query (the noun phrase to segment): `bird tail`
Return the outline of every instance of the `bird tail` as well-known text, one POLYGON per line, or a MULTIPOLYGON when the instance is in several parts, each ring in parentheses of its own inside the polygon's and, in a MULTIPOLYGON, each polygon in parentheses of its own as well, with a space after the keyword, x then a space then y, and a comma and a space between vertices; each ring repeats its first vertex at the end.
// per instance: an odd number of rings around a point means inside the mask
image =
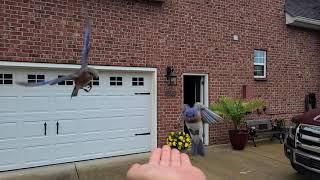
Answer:
POLYGON ((79 89, 75 86, 72 92, 71 97, 71 98, 78 95, 78 93, 79 89))

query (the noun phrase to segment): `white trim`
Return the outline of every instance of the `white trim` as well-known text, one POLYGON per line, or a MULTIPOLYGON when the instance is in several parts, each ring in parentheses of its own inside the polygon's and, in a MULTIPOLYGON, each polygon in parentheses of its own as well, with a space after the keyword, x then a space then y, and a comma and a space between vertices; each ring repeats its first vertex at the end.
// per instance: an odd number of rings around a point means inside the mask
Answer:
MULTIPOLYGON (((204 105, 207 107, 209 107, 209 93, 208 95, 209 89, 209 85, 208 87, 209 79, 209 74, 205 73, 184 73, 183 72, 182 77, 187 76, 200 76, 204 77, 204 105)), ((204 125, 204 143, 205 145, 209 145, 209 126, 206 122, 204 125)), ((184 89, 184 81, 182 84, 182 89, 184 89)), ((184 79, 183 77, 182 79, 184 79)))
MULTIPOLYGON (((89 66, 100 70, 108 71, 106 70, 115 71, 123 71, 144 72, 151 72, 153 77, 152 90, 153 93, 151 93, 152 97, 152 101, 153 107, 151 110, 152 115, 151 124, 151 150, 156 147, 157 147, 157 68, 134 67, 132 67, 110 66, 89 66)), ((24 68, 30 68, 51 69, 79 69, 81 65, 69 64, 61 64, 39 63, 17 62, 0 61, 0 67, 24 68)))
MULTIPOLYGON (((204 101, 205 99, 204 105, 207 107, 209 107, 209 85, 208 87, 209 79, 208 74, 207 74, 205 75, 204 76, 205 80, 204 89, 204 101)), ((209 126, 206 122, 204 125, 204 130, 205 136, 204 141, 205 145, 209 145, 209 126)))
POLYGON ((287 25, 291 25, 301 27, 313 29, 320 30, 320 20, 313 19, 299 16, 294 17, 287 13, 286 14, 286 23, 287 25))
MULTIPOLYGON (((80 65, 74 64, 62 64, 42 63, 38 63, 20 62, 0 61, 0 68, 1 66, 10 67, 15 67, 19 68, 19 67, 23 68, 24 67, 34 68, 49 69, 53 68, 56 69, 79 69, 80 67, 80 65)), ((108 66, 88 65, 98 70, 104 70, 123 71, 135 71, 152 72, 156 72, 156 68, 138 67, 134 67, 114 66, 108 66)))
POLYGON ((154 70, 152 77, 153 75, 153 79, 152 90, 153 91, 152 104, 154 105, 152 109, 152 115, 151 134, 152 138, 151 139, 151 143, 152 149, 157 147, 157 114, 157 69, 154 70))
MULTIPOLYGON (((254 76, 255 79, 262 79, 266 78, 267 72, 266 65, 267 67, 267 52, 268 51, 264 50, 255 49, 254 51, 254 55, 256 50, 257 51, 263 51, 264 53, 264 63, 258 63, 254 62, 254 66, 255 65, 262 66, 264 66, 264 75, 262 76, 254 76)), ((255 61, 255 56, 254 57, 254 61, 255 61)))

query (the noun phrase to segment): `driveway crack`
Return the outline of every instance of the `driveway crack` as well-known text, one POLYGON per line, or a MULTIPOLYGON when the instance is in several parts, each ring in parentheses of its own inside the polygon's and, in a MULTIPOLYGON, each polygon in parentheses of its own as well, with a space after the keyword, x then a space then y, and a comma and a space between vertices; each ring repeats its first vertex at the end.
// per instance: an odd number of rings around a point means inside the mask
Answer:
POLYGON ((79 173, 75 162, 74 165, 77 176, 77 179, 80 180, 80 178, 79 173))

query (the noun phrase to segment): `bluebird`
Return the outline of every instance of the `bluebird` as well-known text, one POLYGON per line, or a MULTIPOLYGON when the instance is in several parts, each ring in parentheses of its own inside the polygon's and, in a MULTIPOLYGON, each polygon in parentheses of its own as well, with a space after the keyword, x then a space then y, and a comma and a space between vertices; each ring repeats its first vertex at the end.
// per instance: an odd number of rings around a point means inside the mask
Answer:
POLYGON ((205 156, 205 149, 203 143, 204 139, 203 138, 203 123, 205 123, 212 124, 220 121, 224 119, 217 114, 213 112, 202 104, 197 102, 198 103, 196 103, 192 101, 184 105, 182 111, 182 118, 184 121, 188 131, 192 139, 192 143, 191 152, 192 155, 198 155, 205 156))
POLYGON ((27 86, 38 86, 50 84, 48 85, 54 85, 60 82, 68 80, 73 80, 74 82, 74 88, 71 95, 71 98, 78 95, 78 91, 82 89, 88 92, 92 89, 92 84, 91 80, 94 78, 98 78, 99 76, 98 71, 92 67, 88 67, 88 58, 91 45, 90 40, 91 31, 91 27, 90 23, 88 19, 86 19, 84 33, 84 44, 81 55, 81 65, 80 69, 73 73, 68 75, 57 78, 52 80, 33 83, 21 82, 17 82, 18 85, 27 86))

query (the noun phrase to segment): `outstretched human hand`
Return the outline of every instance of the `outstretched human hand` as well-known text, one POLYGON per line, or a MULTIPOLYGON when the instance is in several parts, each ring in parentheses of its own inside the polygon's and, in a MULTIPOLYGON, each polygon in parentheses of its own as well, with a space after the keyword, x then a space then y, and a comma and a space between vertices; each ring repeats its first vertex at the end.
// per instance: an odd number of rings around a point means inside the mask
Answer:
POLYGON ((129 170, 127 174, 127 180, 206 180, 204 173, 198 168, 193 166, 190 161, 188 155, 181 153, 176 149, 172 149, 168 146, 163 146, 162 149, 158 148, 153 151, 151 155, 150 159, 148 163, 142 165, 138 164, 134 164, 129 170))

